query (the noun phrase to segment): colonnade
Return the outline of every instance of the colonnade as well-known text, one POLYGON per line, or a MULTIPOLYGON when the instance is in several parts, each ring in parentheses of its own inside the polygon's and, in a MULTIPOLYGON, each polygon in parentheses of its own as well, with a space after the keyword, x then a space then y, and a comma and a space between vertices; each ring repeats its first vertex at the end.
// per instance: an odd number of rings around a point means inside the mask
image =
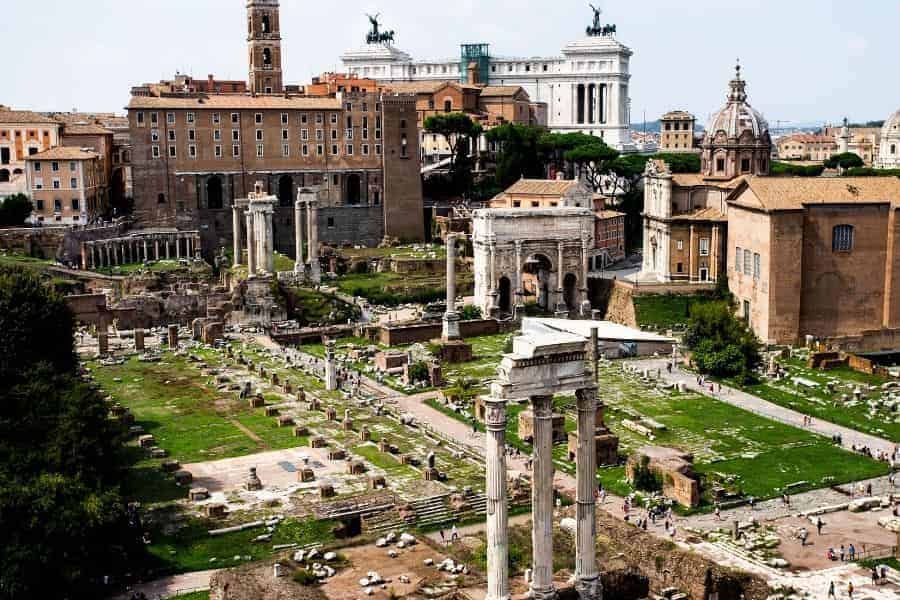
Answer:
POLYGON ((234 259, 232 263, 236 266, 241 264, 243 249, 241 230, 242 216, 246 221, 246 240, 248 276, 253 277, 259 274, 270 275, 275 274, 274 253, 274 237, 273 218, 278 200, 276 196, 264 193, 262 182, 257 182, 246 200, 235 202, 232 208, 233 244, 234 259))
POLYGON ((317 284, 321 282, 321 270, 319 258, 318 223, 318 204, 316 192, 307 188, 299 189, 295 207, 295 273, 306 274, 311 282, 317 284), (307 229, 308 251, 304 259, 304 229, 307 229), (304 228, 303 211, 306 206, 307 223, 304 228))
POLYGON ((159 232, 148 234, 136 234, 131 236, 82 243, 81 252, 82 268, 86 270, 91 268, 106 267, 151 261, 175 259, 191 259, 198 258, 201 250, 200 233, 196 231, 178 231, 174 232, 159 232))

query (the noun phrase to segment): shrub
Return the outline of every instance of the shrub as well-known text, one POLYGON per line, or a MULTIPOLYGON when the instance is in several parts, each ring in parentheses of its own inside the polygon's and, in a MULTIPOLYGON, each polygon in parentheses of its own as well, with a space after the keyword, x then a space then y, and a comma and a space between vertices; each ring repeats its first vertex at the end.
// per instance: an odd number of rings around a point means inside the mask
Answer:
POLYGON ((662 478, 651 470, 649 466, 650 458, 646 456, 641 456, 640 460, 633 470, 633 484, 636 489, 647 492, 654 492, 661 491, 663 487, 662 483, 662 478))
POLYGON ((824 166, 830 169, 834 169, 840 167, 841 169, 856 168, 863 167, 864 163, 861 157, 854 153, 850 152, 838 154, 833 155, 824 162, 824 166))
POLYGON ((424 361, 420 361, 413 364, 409 367, 409 378, 412 383, 423 381, 427 381, 429 378, 429 371, 428 366, 424 361))
POLYGON ((845 176, 851 176, 855 177, 860 176, 870 176, 893 177, 900 177, 900 169, 882 169, 860 167, 856 168, 849 168, 844 173, 845 176))
POLYGON ((753 370, 761 364, 760 343, 746 322, 735 315, 730 303, 726 301, 716 301, 695 305, 692 309, 685 338, 685 342, 692 351, 694 360, 701 373, 722 377, 738 377, 743 384, 749 379, 753 370))
POLYGON ((301 585, 308 586, 317 585, 318 580, 314 573, 306 569, 302 568, 295 571, 293 575, 293 581, 301 585))
POLYGON ((459 315, 461 320, 476 320, 482 318, 482 312, 480 307, 473 305, 466 305, 459 311, 459 315))
POLYGON ((770 174, 774 176, 816 177, 821 175, 824 170, 824 165, 800 165, 775 161, 771 163, 770 174))

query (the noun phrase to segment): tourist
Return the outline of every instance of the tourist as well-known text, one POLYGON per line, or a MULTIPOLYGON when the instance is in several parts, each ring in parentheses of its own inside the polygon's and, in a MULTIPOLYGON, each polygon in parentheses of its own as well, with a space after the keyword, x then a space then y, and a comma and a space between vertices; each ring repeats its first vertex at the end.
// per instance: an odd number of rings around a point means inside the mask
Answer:
POLYGON ((877 585, 879 580, 878 571, 876 566, 871 567, 871 575, 872 585, 877 585))
POLYGON ((441 527, 441 529, 439 529, 439 535, 441 540, 441 544, 446 546, 446 540, 444 531, 441 527))
POLYGON ((821 518, 822 517, 818 517, 816 523, 817 530, 817 534, 821 536, 822 532, 822 528, 824 527, 824 523, 821 518))
POLYGON ((835 561, 837 560, 837 556, 833 548, 830 547, 827 552, 826 554, 826 558, 830 561, 835 561))
POLYGON ((717 503, 714 510, 716 521, 721 521, 722 520, 721 516, 721 512, 720 508, 718 504, 717 503))
POLYGON ((457 528, 455 524, 452 526, 451 533, 451 542, 455 542, 458 541, 459 537, 459 533, 457 528))
POLYGON ((849 559, 852 563, 856 558, 856 551, 855 546, 851 543, 849 546, 848 551, 849 559))
POLYGON ((852 581, 851 581, 849 582, 848 583, 848 599, 852 600, 853 598, 854 587, 852 581))
POLYGON ((799 530, 799 534, 798 536, 800 540, 801 547, 805 547, 807 538, 808 538, 808 532, 805 527, 804 527, 799 530))
POLYGON ((835 585, 834 581, 831 581, 829 586, 828 593, 828 598, 836 598, 835 591, 835 585))
POLYGON ((840 547, 839 557, 840 555, 840 561, 843 562, 845 561, 845 548, 843 544, 840 547))

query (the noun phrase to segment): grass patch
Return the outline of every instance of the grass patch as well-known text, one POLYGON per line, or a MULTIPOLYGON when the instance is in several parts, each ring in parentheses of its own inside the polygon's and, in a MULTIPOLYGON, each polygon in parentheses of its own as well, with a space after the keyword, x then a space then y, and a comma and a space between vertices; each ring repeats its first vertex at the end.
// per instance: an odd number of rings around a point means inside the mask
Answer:
POLYGON ((53 260, 39 258, 17 254, 0 254, 0 266, 9 267, 22 267, 30 270, 43 271, 45 267, 55 264, 53 260))
POLYGON ((333 530, 336 523, 329 521, 318 521, 312 518, 303 520, 288 518, 277 526, 270 541, 258 543, 252 540, 267 531, 264 527, 210 537, 208 530, 223 527, 221 523, 192 518, 183 528, 167 536, 157 532, 147 550, 155 559, 160 570, 166 573, 181 573, 231 567, 248 562, 262 560, 275 554, 271 547, 275 545, 295 543, 301 546, 316 543, 327 543, 334 539, 333 530))
POLYGON ((650 326, 660 329, 666 329, 687 323, 691 304, 709 301, 709 297, 705 295, 686 295, 666 294, 664 295, 638 295, 633 298, 636 319, 639 326, 650 326))
POLYGON ((199 591, 185 594, 179 594, 179 595, 170 597, 170 600, 209 600, 210 596, 210 591, 199 591))
MULTIPOLYGON (((445 286, 446 279, 444 274, 401 273, 384 272, 360 274, 349 273, 336 279, 334 283, 343 294, 365 298, 373 305, 392 306, 409 303, 427 303, 444 299, 446 295, 445 286)), ((460 294, 472 293, 474 280, 472 273, 458 273, 457 288, 460 294)))

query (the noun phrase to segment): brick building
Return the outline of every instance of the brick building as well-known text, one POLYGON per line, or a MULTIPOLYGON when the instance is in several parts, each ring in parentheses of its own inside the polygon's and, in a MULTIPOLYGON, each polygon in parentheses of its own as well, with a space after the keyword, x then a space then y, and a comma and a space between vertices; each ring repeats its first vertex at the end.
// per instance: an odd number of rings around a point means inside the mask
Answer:
POLYGON ((93 220, 106 211, 106 195, 104 167, 99 154, 90 150, 68 146, 60 146, 25 157, 28 193, 34 205, 31 219, 33 223, 74 224, 84 224, 93 220))
POLYGON ((0 197, 21 193, 26 193, 28 189, 25 172, 27 157, 52 148, 59 145, 61 124, 48 116, 30 111, 16 110, 0 105, 0 197))
POLYGON ((660 119, 660 132, 659 151, 673 153, 699 151, 698 145, 695 139, 695 127, 696 117, 691 113, 679 110, 666 113, 660 119))
POLYGON ((246 197, 258 180, 264 183, 267 193, 279 196, 279 206, 274 222, 276 250, 294 255, 294 202, 299 188, 314 188, 319 198, 319 239, 328 243, 376 244, 386 237, 412 241, 424 239, 424 230, 415 99, 412 95, 391 94, 360 87, 359 91, 326 89, 328 96, 302 95, 283 83, 278 0, 249 0, 248 9, 249 94, 168 92, 154 93, 149 85, 136 88, 128 107, 136 220, 144 227, 172 227, 201 231, 203 252, 207 256, 232 242, 231 207, 235 200, 246 197))

